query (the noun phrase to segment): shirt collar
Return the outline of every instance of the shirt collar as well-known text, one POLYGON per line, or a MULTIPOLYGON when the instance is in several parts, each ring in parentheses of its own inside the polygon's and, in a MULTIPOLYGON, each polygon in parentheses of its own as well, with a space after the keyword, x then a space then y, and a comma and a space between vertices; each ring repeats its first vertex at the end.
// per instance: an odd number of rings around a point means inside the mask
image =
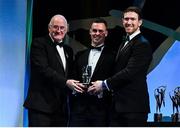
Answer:
POLYGON ((134 34, 129 35, 129 40, 130 40, 140 33, 141 33, 139 29, 137 30, 133 33, 134 34))

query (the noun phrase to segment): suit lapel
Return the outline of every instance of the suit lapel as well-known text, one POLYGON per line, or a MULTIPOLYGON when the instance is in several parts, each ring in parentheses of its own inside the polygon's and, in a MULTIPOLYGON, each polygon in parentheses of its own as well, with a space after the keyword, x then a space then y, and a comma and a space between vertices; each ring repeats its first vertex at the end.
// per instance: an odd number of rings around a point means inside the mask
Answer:
POLYGON ((57 57, 62 69, 64 70, 63 64, 60 56, 56 48, 56 57, 57 57))
POLYGON ((121 48, 121 51, 123 51, 127 49, 127 48, 131 46, 132 42, 132 40, 128 42, 125 46, 121 48))
POLYGON ((61 68, 64 70, 62 61, 60 56, 56 47, 56 44, 53 42, 52 41, 50 37, 49 36, 48 34, 46 37, 48 41, 48 42, 51 46, 52 47, 56 50, 53 51, 55 51, 55 55, 57 59, 60 64, 61 68))
POLYGON ((106 55, 105 56, 106 52, 106 48, 105 46, 100 56, 98 61, 97 62, 94 72, 92 78, 94 76, 100 67, 106 55))
MULTIPOLYGON (((69 61, 69 57, 66 47, 64 45, 64 52, 66 63, 66 69, 63 71, 65 71, 65 75, 67 75, 68 71, 69 64, 68 66, 69 61)), ((62 67, 63 67, 62 62, 61 60, 61 63, 62 67)), ((63 68, 63 69, 64 69, 65 68, 63 68)))
POLYGON ((89 48, 85 53, 83 59, 84 57, 83 62, 84 60, 83 65, 84 63, 83 67, 84 66, 88 65, 88 61, 90 50, 89 48))
POLYGON ((120 44, 118 51, 116 55, 116 59, 114 60, 117 60, 121 52, 124 45, 124 42, 120 44))

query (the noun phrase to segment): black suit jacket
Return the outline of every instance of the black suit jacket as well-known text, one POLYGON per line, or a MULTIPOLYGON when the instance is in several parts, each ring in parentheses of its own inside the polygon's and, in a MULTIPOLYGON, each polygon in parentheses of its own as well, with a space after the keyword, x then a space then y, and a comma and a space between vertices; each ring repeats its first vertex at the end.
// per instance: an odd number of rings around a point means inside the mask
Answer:
MULTIPOLYGON (((72 98, 71 102, 72 108, 71 110, 76 113, 83 113, 88 111, 89 112, 94 114, 95 113, 104 113, 105 109, 105 108, 109 108, 111 97, 110 98, 110 93, 104 92, 104 95, 102 99, 100 99, 96 96, 91 95, 87 94, 76 94, 76 96, 73 95, 72 98)), ((115 52, 110 48, 105 46, 96 65, 93 75, 92 74, 91 82, 93 81, 100 80, 104 80, 112 75, 112 70, 114 65, 115 59, 115 52)), ((90 50, 91 49, 86 49, 88 50, 81 51, 76 54, 75 63, 75 65, 76 79, 82 82, 82 77, 81 79, 82 73, 82 67, 88 65, 88 58, 90 50)))
POLYGON ((61 59, 56 48, 55 42, 54 44, 50 38, 51 37, 47 36, 45 37, 37 38, 32 42, 30 54, 30 81, 28 93, 24 105, 27 108, 36 110, 48 113, 51 113, 55 111, 64 111, 66 103, 66 98, 67 92, 66 81, 68 76, 68 72, 72 70, 70 66, 73 60, 73 53, 72 49, 68 46, 65 45, 64 48, 66 60, 66 70, 64 70, 61 59))
MULTIPOLYGON (((149 98, 146 79, 147 71, 149 66, 152 59, 152 52, 150 44, 142 35, 143 34, 139 34, 133 38, 118 54, 116 58, 116 64, 114 67, 114 75, 108 79, 107 78, 107 83, 109 86, 113 91, 114 96, 113 98, 115 109, 118 112, 143 112, 147 113, 150 112, 149 103, 149 98)), ((119 47, 122 48, 122 46, 119 47)))

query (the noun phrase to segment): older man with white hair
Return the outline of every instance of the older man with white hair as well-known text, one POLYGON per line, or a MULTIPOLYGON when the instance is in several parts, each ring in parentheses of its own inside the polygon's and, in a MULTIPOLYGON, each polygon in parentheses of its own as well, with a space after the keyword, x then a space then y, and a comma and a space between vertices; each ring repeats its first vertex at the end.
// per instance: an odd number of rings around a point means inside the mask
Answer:
MULTIPOLYGON (((69 86, 71 88, 70 83, 75 85, 76 80, 67 80, 68 76, 72 70, 71 68, 73 59, 73 50, 68 46, 63 43, 65 35, 66 35, 68 27, 67 22, 64 16, 60 15, 56 15, 51 18, 48 27, 49 33, 47 36, 41 37, 34 39, 31 46, 30 57, 30 79, 29 88, 28 92, 27 97, 24 103, 24 107, 28 109, 29 126, 67 126, 67 92, 69 86), (65 84, 69 82, 70 84, 65 84)), ((78 87, 76 90, 78 91, 78 87)))

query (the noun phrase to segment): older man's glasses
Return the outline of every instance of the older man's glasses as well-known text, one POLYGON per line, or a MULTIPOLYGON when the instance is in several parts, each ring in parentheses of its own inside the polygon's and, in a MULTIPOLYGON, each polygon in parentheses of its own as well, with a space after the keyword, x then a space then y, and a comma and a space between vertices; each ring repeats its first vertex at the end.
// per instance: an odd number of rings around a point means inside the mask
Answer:
POLYGON ((52 28, 58 30, 65 30, 65 26, 52 25, 52 28))

